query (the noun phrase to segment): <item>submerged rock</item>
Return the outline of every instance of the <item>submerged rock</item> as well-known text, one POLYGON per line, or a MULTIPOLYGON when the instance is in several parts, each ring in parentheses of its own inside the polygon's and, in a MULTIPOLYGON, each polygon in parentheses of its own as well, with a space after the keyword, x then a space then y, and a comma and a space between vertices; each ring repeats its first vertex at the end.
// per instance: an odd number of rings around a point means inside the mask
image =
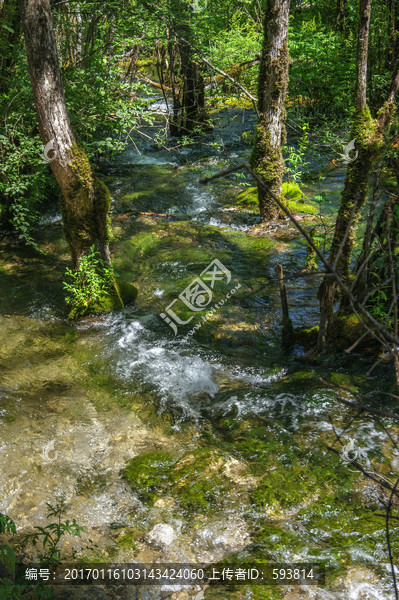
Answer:
POLYGON ((148 542, 157 548, 161 550, 166 550, 176 540, 177 534, 171 525, 161 523, 157 523, 153 528, 148 534, 147 538, 148 542))

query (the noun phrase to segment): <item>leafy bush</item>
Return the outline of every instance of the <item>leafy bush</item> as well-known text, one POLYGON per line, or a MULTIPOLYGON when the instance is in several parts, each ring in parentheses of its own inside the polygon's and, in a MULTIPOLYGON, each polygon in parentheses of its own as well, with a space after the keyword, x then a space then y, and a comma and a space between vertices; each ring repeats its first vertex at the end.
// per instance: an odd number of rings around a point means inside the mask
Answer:
POLYGON ((110 295, 114 280, 115 275, 112 269, 104 264, 93 245, 88 254, 82 256, 79 260, 79 267, 75 270, 68 268, 65 275, 70 278, 70 282, 66 281, 63 284, 65 289, 68 294, 65 299, 66 303, 71 307, 71 313, 75 316, 81 316, 91 311, 95 312, 96 306, 102 302, 104 298, 110 295))
POLYGON ((298 101, 311 112, 320 111, 326 113, 337 113, 346 114, 350 111, 352 103, 353 83, 355 79, 355 67, 354 54, 356 45, 351 34, 345 39, 339 33, 320 23, 314 18, 289 29, 289 48, 291 61, 289 93, 290 97, 298 101))
MULTIPOLYGON (((60 543, 66 534, 81 537, 81 533, 85 531, 83 527, 77 524, 76 519, 63 521, 62 517, 65 510, 65 498, 61 497, 59 501, 53 506, 46 502, 48 509, 47 518, 55 517, 56 521, 43 527, 35 526, 35 531, 26 535, 23 539, 23 545, 30 541, 36 546, 40 545, 40 549, 36 560, 42 567, 53 568, 68 559, 76 557, 76 551, 72 551, 71 556, 65 557, 61 556, 60 543)), ((3 566, 4 571, 0 573, 0 600, 10 600, 25 596, 30 598, 49 599, 53 597, 51 585, 38 583, 28 584, 15 584, 12 578, 15 571, 16 561, 23 562, 23 556, 17 556, 10 539, 10 543, 0 544, 0 567, 3 566)), ((6 515, 0 513, 0 535, 16 536, 17 530, 14 521, 6 515)), ((94 549, 94 545, 90 539, 90 545, 85 549, 94 549)))

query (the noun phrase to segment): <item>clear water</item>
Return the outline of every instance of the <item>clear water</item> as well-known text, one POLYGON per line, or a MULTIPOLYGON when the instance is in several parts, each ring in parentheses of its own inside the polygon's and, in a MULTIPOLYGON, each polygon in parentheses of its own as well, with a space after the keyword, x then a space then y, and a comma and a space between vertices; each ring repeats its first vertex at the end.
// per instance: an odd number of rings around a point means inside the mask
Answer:
MULTIPOLYGON (((263 340, 260 351, 209 342, 195 338, 188 342, 173 338, 157 316, 169 279, 192 273, 189 247, 185 261, 158 261, 159 281, 151 281, 151 308, 144 301, 108 317, 87 319, 75 325, 66 322, 63 312, 62 276, 69 257, 56 213, 42 221, 42 243, 48 254, 40 257, 28 250, 3 247, 0 276, 0 387, 0 510, 15 519, 19 531, 26 532, 46 522, 46 503, 65 495, 68 516, 84 526, 103 560, 126 561, 141 560, 212 561, 251 547, 254 520, 264 518, 258 508, 248 505, 246 490, 252 481, 246 470, 248 462, 230 454, 225 467, 239 483, 223 501, 223 514, 204 515, 201 522, 160 500, 151 508, 143 504, 121 475, 129 460, 142 453, 164 449, 177 459, 194 450, 215 424, 229 418, 254 425, 268 422, 272 436, 286 435, 305 440, 306 453, 332 435, 331 414, 338 433, 343 433, 346 409, 335 401, 335 392, 318 382, 316 373, 309 384, 301 378, 284 388, 287 377, 298 369, 312 374, 313 366, 299 361, 304 350, 298 347, 288 356, 279 349, 279 305, 277 289, 272 277, 275 263, 282 262, 288 275, 303 267, 306 251, 300 240, 295 240, 271 256, 264 274, 266 290, 249 300, 238 319, 254 322, 254 340, 263 340), (158 523, 167 523, 176 534, 172 543, 160 550, 151 545, 151 532, 158 523), (121 531, 141 530, 138 550, 119 544, 121 531)), ((116 162, 104 166, 113 196, 114 223, 118 229, 115 245, 122 253, 135 231, 135 217, 123 218, 133 203, 135 211, 168 213, 172 222, 193 222, 196 226, 243 232, 256 222, 256 216, 243 223, 243 215, 226 209, 238 182, 233 176, 205 189, 198 184, 198 177, 216 172, 227 163, 248 158, 249 150, 240 140, 241 133, 254 125, 254 114, 224 111, 220 116, 220 126, 190 147, 168 151, 147 140, 140 140, 140 154, 130 146, 116 162), (211 150, 210 141, 220 141, 219 148, 211 150), (136 194, 134 200, 126 201, 128 194, 136 194)), ((285 599, 370 600, 392 598, 385 548, 379 537, 372 549, 362 543, 354 545, 351 537, 349 551, 351 565, 331 589, 307 588, 299 592, 286 589, 285 599), (372 569, 379 564, 378 576, 372 569)), ((275 560, 337 560, 333 534, 296 521, 295 512, 286 511, 284 519, 288 529, 303 528, 301 549, 284 546, 274 552, 275 560), (316 556, 311 541, 316 536, 326 541, 316 556)), ((288 278, 287 283, 294 325, 306 324, 317 319, 317 278, 288 278)), ((357 422, 348 434, 365 465, 381 448, 385 435, 372 423, 357 422)), ((337 201, 343 180, 343 171, 329 171, 322 187, 337 201)), ((236 274, 245 285, 253 276, 245 255, 237 250, 234 256, 236 274)), ((364 358, 360 356, 353 363, 349 375, 364 372, 364 358)), ((224 448, 225 431, 213 429, 213 443, 224 448)), ((161 598, 159 590, 141 590, 141 598, 161 598)), ((133 591, 124 589, 119 597, 136 597, 133 591)), ((331 520, 340 514, 340 506, 331 508, 331 520)), ((307 186, 309 197, 318 192, 318 186, 307 186)), ((238 597, 253 598, 252 591, 238 597)), ((282 446, 281 456, 290 449, 282 446)))

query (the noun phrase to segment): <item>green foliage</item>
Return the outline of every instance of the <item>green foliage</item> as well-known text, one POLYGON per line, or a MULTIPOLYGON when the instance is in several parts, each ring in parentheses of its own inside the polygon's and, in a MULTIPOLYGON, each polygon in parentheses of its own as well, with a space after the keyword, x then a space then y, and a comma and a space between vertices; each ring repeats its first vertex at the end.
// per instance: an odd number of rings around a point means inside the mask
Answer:
POLYGON ((302 134, 298 140, 298 144, 297 147, 288 145, 284 146, 281 151, 287 155, 287 159, 285 162, 285 168, 288 175, 291 178, 295 181, 302 181, 303 179, 308 173, 310 163, 304 158, 307 154, 309 145, 309 125, 305 123, 301 126, 302 134))
MULTIPOLYGON (((24 548, 30 541, 35 547, 39 546, 36 562, 45 567, 55 567, 65 561, 67 557, 61 555, 60 543, 66 535, 81 537, 81 533, 85 531, 83 527, 77 524, 76 519, 63 521, 62 517, 65 511, 65 498, 61 497, 54 506, 46 502, 48 508, 47 519, 56 518, 55 522, 50 523, 44 527, 36 526, 35 531, 24 536, 22 544, 24 548)), ((0 562, 9 574, 9 577, 0 578, 0 600, 12 600, 23 596, 40 599, 49 599, 53 597, 53 591, 51 585, 37 584, 17 584, 11 579, 14 575, 17 556, 11 543, 0 544, 0 562)), ((6 515, 0 513, 0 534, 16 535, 17 531, 14 521, 6 515)), ((71 552, 71 558, 76 558, 76 551, 71 552)), ((90 540, 91 545, 88 549, 93 549, 94 546, 90 540)), ((24 560, 21 556, 18 561, 24 560)))
POLYGON ((352 94, 355 77, 355 52, 356 44, 351 33, 346 39, 340 33, 328 26, 321 24, 315 15, 308 20, 293 25, 289 31, 289 49, 292 62, 290 70, 290 97, 300 104, 309 112, 340 113, 348 113, 351 109, 352 102, 348 100, 352 94))
POLYGON ((8 117, 7 126, 4 133, 0 134, 0 160, 1 164, 0 177, 0 225, 16 232, 20 240, 38 250, 37 246, 32 235, 32 228, 37 222, 39 215, 38 207, 48 201, 55 189, 54 180, 49 176, 48 169, 40 157, 42 150, 42 145, 39 134, 32 135, 29 125, 30 116, 29 112, 21 119, 12 114, 8 117))
MULTIPOLYGON (((72 535, 77 537, 81 537, 81 533, 85 532, 84 528, 77 524, 76 519, 62 521, 62 516, 65 511, 65 498, 63 497, 53 506, 46 502, 48 508, 47 517, 48 519, 53 517, 57 520, 43 527, 35 525, 34 532, 25 535, 24 540, 24 544, 31 542, 35 547, 39 544, 42 548, 38 553, 38 558, 41 564, 56 566, 62 562, 60 542, 66 535, 72 535)), ((74 551, 71 558, 76 556, 74 551)))
POLYGON ((92 245, 88 254, 82 256, 79 260, 79 265, 76 270, 66 269, 66 275, 70 281, 64 281, 63 285, 68 295, 66 296, 65 301, 71 308, 75 316, 80 316, 94 310, 98 304, 105 298, 110 295, 114 280, 114 273, 112 269, 104 264, 92 245))

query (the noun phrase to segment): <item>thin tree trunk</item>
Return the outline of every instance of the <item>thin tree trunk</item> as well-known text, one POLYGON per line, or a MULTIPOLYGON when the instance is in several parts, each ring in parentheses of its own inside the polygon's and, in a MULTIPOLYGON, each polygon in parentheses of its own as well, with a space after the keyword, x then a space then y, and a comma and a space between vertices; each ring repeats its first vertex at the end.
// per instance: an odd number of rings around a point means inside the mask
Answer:
POLYGON ((179 123, 180 103, 180 97, 179 92, 176 86, 175 80, 176 58, 177 53, 176 50, 176 40, 171 38, 172 34, 168 28, 168 37, 169 35, 168 43, 169 63, 170 79, 170 83, 172 92, 173 112, 173 116, 170 117, 169 127, 171 136, 178 136, 180 131, 179 123))
POLYGON ((203 127, 205 119, 205 88, 204 79, 200 71, 199 65, 194 56, 194 37, 191 23, 193 14, 193 8, 187 3, 181 0, 173 0, 171 3, 171 22, 170 29, 174 33, 176 41, 176 46, 180 56, 180 73, 182 82, 179 106, 180 112, 179 127, 175 128, 175 133, 182 135, 203 127))
POLYGON ((198 128, 203 124, 204 118, 204 103, 205 99, 204 84, 204 80, 200 72, 199 65, 193 60, 193 49, 191 41, 191 34, 190 27, 185 24, 180 24, 175 27, 178 38, 178 44, 181 60, 181 73, 183 81, 182 100, 183 124, 182 133, 186 133, 198 128))
POLYGON ((29 71, 38 119, 39 128, 44 146, 53 141, 55 154, 50 166, 62 191, 61 208, 65 234, 70 246, 73 262, 78 267, 80 257, 86 254, 93 245, 103 260, 110 265, 108 215, 110 203, 110 195, 106 186, 95 177, 86 153, 77 143, 70 122, 65 100, 54 33, 50 4, 50 0, 19 0, 19 5, 25 40, 29 71))
POLYGON ((346 0, 337 0, 336 7, 336 22, 338 31, 339 31, 344 34, 345 33, 346 25, 346 0))
POLYGON ((17 0, 1 0, 0 3, 0 94, 8 92, 11 72, 15 61, 18 44, 18 40, 20 33, 20 22, 18 17, 17 4, 17 0))
POLYGON ((355 107, 359 110, 363 110, 366 108, 367 98, 367 70, 368 48, 368 43, 370 19, 370 10, 371 12, 370 0, 360 0, 359 15, 359 30, 358 35, 357 58, 356 88, 355 91, 355 107))
MULTIPOLYGON (((396 56, 389 94, 376 122, 372 119, 367 105, 367 72, 368 40, 370 17, 370 0, 360 0, 359 15, 359 30, 357 56, 357 72, 355 94, 355 114, 350 138, 355 139, 358 156, 348 167, 343 191, 330 252, 330 264, 335 264, 338 273, 345 282, 349 279, 350 266, 354 242, 354 230, 362 208, 367 198, 369 176, 381 150, 385 128, 389 122, 392 113, 394 99, 399 87, 398 61, 396 56)), ((334 306, 339 297, 339 291, 334 281, 330 278, 324 278, 318 292, 318 296, 320 303, 320 323, 318 341, 319 352, 323 349, 328 335, 328 330, 332 323, 334 306)))
POLYGON ((284 346, 288 346, 292 344, 294 337, 294 330, 292 322, 289 315, 289 310, 286 289, 284 279, 283 268, 281 264, 276 265, 276 271, 278 279, 279 285, 280 297, 282 309, 282 342, 284 346))
MULTIPOLYGON (((264 16, 264 35, 258 85, 258 107, 260 115, 257 127, 255 144, 250 163, 252 167, 264 180, 275 195, 280 199, 282 195, 282 182, 284 171, 284 164, 281 147, 285 140, 285 101, 288 85, 288 66, 289 62, 287 42, 289 9, 289 0, 268 0, 264 16)), ((279 209, 270 195, 258 186, 259 207, 262 222, 278 217, 279 209)))
MULTIPOLYGON (((351 133, 351 139, 355 139, 358 156, 348 167, 345 180, 345 184, 337 217, 334 234, 330 251, 330 264, 336 264, 337 273, 346 281, 348 277, 354 241, 354 227, 367 196, 369 174, 372 166, 372 154, 370 146, 375 136, 375 126, 367 106, 367 73, 368 41, 370 18, 370 0, 360 0, 357 54, 357 71, 355 91, 355 115, 351 133)), ((334 279, 325 277, 319 289, 318 296, 320 303, 320 322, 318 340, 318 350, 322 351, 326 341, 328 329, 333 319, 334 304, 338 298, 339 290, 334 279)))

